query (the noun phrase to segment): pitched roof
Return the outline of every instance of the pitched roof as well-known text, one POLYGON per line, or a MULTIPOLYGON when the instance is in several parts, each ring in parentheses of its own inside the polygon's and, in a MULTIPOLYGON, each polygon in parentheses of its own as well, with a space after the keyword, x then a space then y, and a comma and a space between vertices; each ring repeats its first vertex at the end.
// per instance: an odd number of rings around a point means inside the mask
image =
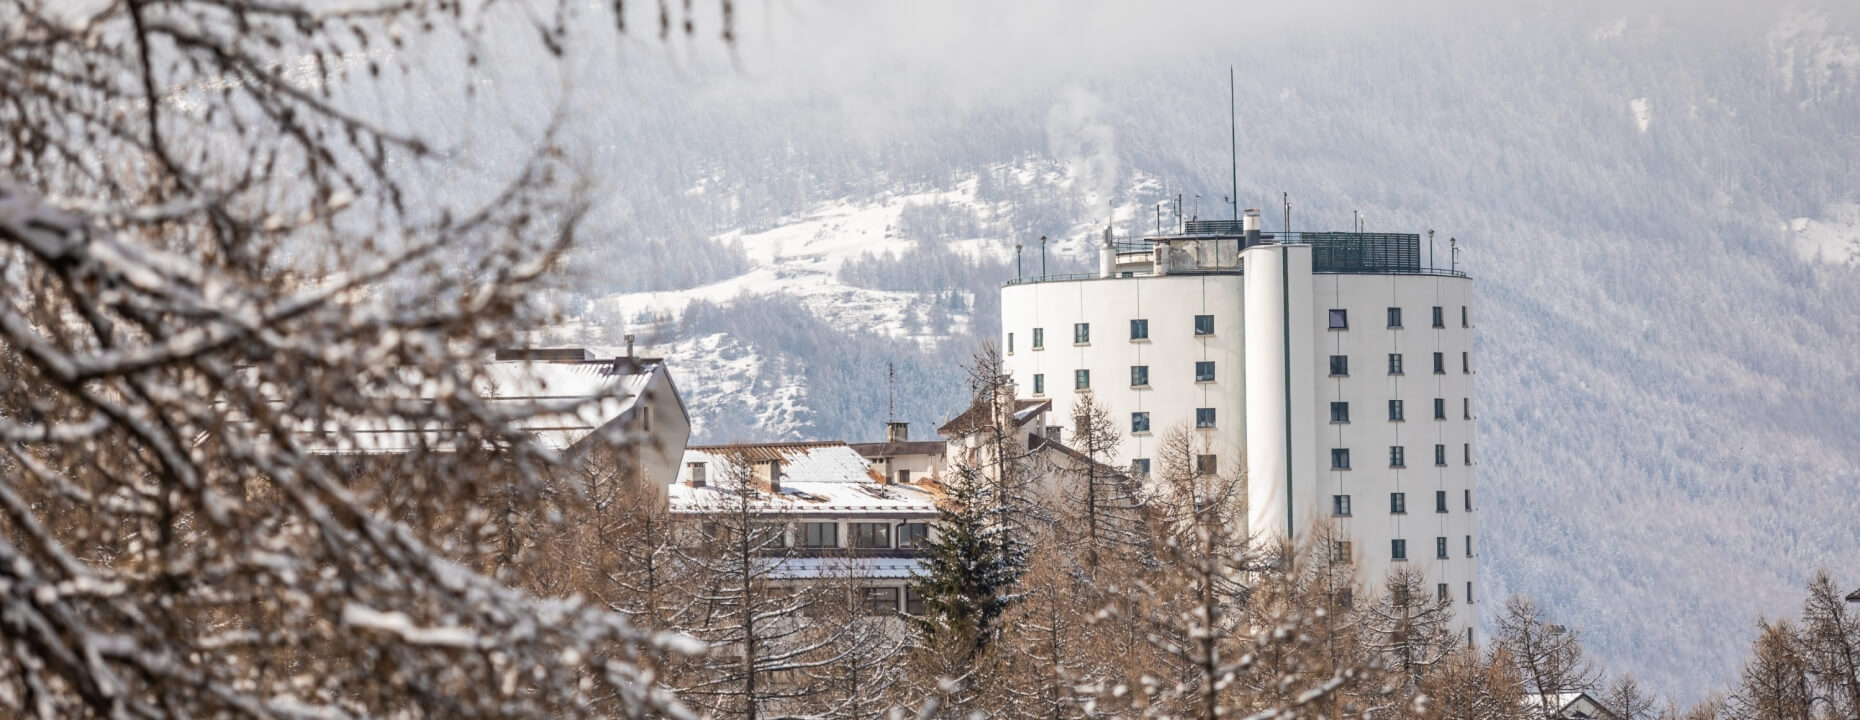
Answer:
MULTIPOLYGON (((1086 454, 1070 447, 1058 441, 1051 439, 1040 433, 1029 433, 1027 448, 1031 451, 1050 450, 1082 463, 1087 462, 1093 462, 1086 454)), ((1113 475, 1125 475, 1125 469, 1100 463, 1095 463, 1101 472, 1113 475)))
POLYGON ((869 461, 844 442, 813 442, 687 447, 677 483, 669 488, 668 502, 673 512, 702 514, 732 501, 739 482, 754 475, 750 469, 739 466, 739 461, 781 460, 780 493, 773 493, 752 483, 753 503, 759 512, 802 515, 857 514, 882 514, 890 517, 935 515, 938 495, 932 487, 917 485, 879 484, 869 461), (693 488, 688 483, 692 463, 706 463, 706 486, 693 488))
MULTIPOLYGON (((615 358, 583 361, 494 361, 484 364, 473 377, 470 393, 513 428, 531 433, 543 446, 556 450, 569 449, 603 427, 632 411, 643 394, 656 382, 671 382, 663 362, 657 359, 615 358)), ((319 451, 335 453, 404 453, 423 446, 442 449, 456 438, 453 427, 413 427, 399 417, 351 419, 342 427, 306 428, 302 431, 319 451)), ((450 378, 423 377, 417 369, 408 368, 394 393, 429 401, 449 394, 450 378)))
MULTIPOLYGON (((978 402, 973 404, 961 414, 938 428, 938 433, 947 437, 969 433, 989 426, 992 421, 989 417, 991 410, 985 405, 978 402)), ((1047 399, 1015 399, 1014 404, 1014 419, 1017 427, 1023 425, 1041 412, 1051 410, 1051 401, 1047 399)))
POLYGON ((890 457, 905 455, 942 455, 946 448, 946 440, 930 441, 882 442, 866 443, 853 443, 849 445, 857 452, 868 459, 890 457))

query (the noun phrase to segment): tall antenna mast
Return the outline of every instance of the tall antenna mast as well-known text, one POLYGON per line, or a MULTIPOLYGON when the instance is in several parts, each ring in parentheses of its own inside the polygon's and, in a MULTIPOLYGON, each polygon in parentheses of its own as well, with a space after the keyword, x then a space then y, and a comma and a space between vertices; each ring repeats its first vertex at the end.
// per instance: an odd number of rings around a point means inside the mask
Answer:
POLYGON ((1235 75, 1234 68, 1230 64, 1230 158, 1233 176, 1232 194, 1230 200, 1233 210, 1233 219, 1237 224, 1239 220, 1238 209, 1237 176, 1237 107, 1235 89, 1235 75))
POLYGON ((887 361, 887 368, 888 400, 888 412, 887 423, 895 422, 895 372, 894 363, 887 361))

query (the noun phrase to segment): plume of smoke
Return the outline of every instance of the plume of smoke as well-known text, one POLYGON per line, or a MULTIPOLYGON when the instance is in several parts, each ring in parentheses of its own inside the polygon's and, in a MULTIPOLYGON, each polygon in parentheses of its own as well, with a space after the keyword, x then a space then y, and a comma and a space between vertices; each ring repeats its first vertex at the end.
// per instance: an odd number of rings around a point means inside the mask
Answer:
POLYGON ((1050 155, 1070 165, 1075 188, 1086 202, 1098 204, 1110 201, 1118 180, 1118 163, 1114 128, 1102 118, 1105 102, 1095 94, 1075 87, 1067 89, 1048 114, 1046 131, 1050 155))

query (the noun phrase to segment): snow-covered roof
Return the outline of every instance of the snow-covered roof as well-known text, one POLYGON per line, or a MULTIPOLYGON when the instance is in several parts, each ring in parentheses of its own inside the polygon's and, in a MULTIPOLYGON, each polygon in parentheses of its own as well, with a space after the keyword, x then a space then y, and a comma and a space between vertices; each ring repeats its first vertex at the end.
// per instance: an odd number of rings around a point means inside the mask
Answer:
MULTIPOLYGON (((617 358, 585 361, 492 361, 481 367, 469 391, 510 427, 528 431, 546 448, 568 450, 602 427, 632 412, 647 389, 666 375, 663 361, 656 359, 617 358)), ((414 427, 398 417, 356 419, 340 427, 325 427, 329 432, 319 451, 343 453, 404 453, 422 446, 444 449, 454 429, 441 426, 414 427)), ((453 394, 449 378, 421 378, 411 369, 403 387, 416 388, 419 400, 429 400, 453 394)))
POLYGON ((921 566, 922 558, 900 557, 867 557, 845 558, 821 557, 791 557, 780 560, 770 573, 773 579, 816 579, 847 576, 868 579, 908 579, 921 566))
MULTIPOLYGON (((974 403, 962 413, 939 428, 938 432, 947 438, 969 433, 992 424, 990 417, 992 411, 987 405, 980 403, 974 403)), ((1040 414, 1051 410, 1052 404, 1050 399, 1015 399, 1014 404, 1014 421, 1017 427, 1025 424, 1040 414)))
POLYGON ((739 483, 748 478, 756 494, 753 501, 760 510, 774 514, 816 515, 823 514, 864 514, 894 517, 935 515, 937 493, 922 484, 881 484, 869 461, 844 442, 813 442, 687 447, 677 481, 669 488, 668 504, 673 512, 707 513, 731 501, 739 483), (780 461, 780 493, 773 493, 755 479, 755 469, 742 466, 770 460, 780 461), (705 463, 705 486, 690 487, 691 463, 705 463))

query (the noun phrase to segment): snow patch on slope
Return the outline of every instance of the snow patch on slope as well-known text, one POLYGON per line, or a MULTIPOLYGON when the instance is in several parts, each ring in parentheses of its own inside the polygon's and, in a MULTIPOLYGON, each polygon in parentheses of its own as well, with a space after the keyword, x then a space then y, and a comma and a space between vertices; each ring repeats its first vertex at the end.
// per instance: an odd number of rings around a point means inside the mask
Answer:
POLYGON ((1640 132, 1644 133, 1648 131, 1651 119, 1651 108, 1647 98, 1641 97, 1630 101, 1630 109, 1640 132))
POLYGON ((1799 257, 1805 261, 1860 266, 1860 202, 1844 202, 1830 205, 1820 218, 1799 217, 1788 222, 1785 229, 1799 257))

